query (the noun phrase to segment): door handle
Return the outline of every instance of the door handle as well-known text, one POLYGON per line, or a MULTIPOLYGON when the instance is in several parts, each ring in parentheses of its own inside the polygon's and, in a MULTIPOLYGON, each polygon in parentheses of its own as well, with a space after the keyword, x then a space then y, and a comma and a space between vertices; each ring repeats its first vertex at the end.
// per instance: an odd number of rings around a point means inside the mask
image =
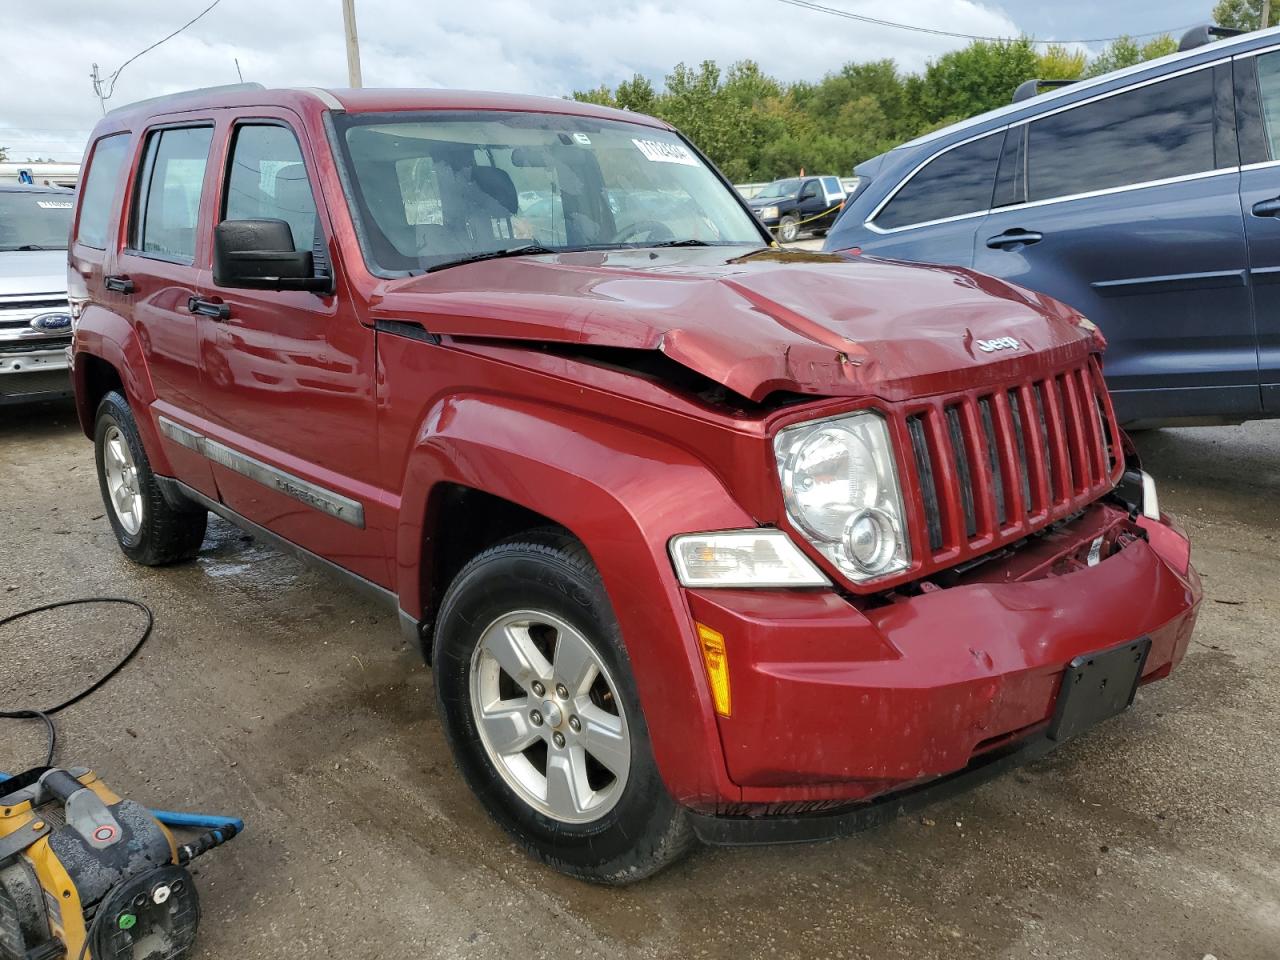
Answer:
POLYGON ((191 313, 222 321, 230 318, 231 314, 230 307, 219 300, 207 299, 193 296, 188 299, 187 306, 191 313))
POLYGON ((1280 197, 1257 202, 1252 207, 1252 215, 1259 217, 1273 217, 1280 216, 1280 197))
POLYGON ((103 278, 106 289, 123 294, 130 294, 134 292, 136 288, 134 282, 126 275, 110 275, 103 278))
POLYGON ((1001 249, 1017 245, 1037 243, 1043 239, 1043 233, 1014 228, 987 239, 986 246, 993 249, 1001 249))

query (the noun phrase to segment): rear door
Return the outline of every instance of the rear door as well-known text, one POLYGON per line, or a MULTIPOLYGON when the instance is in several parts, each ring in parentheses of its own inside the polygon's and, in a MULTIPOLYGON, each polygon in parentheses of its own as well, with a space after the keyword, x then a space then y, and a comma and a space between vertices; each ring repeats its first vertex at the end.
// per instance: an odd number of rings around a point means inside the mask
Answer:
POLYGON ((175 440, 163 420, 185 425, 205 415, 199 395, 199 350, 196 320, 188 305, 197 294, 209 252, 199 229, 199 217, 207 187, 208 161, 214 128, 212 116, 168 122, 163 117, 146 132, 134 171, 126 210, 123 246, 113 260, 108 254, 104 270, 123 285, 105 291, 114 308, 130 319, 146 360, 147 369, 157 398, 151 415, 157 418, 167 457, 179 478, 209 496, 216 493, 207 461, 175 440))
POLYGON ((976 136, 946 147, 920 164, 870 212, 857 244, 866 253, 884 257, 972 267, 975 234, 980 221, 991 207, 999 157, 1006 133, 1002 130, 976 136))
POLYGON ((1107 338, 1106 374, 1122 422, 1197 417, 1242 418, 1259 414, 1257 346, 1249 294, 1229 62, 1198 67, 1059 108, 1010 129, 1003 154, 994 210, 980 224, 974 267, 1063 300, 1097 323, 1107 338))
POLYGON ((1280 49, 1257 54, 1242 55, 1233 61, 1242 169, 1240 188, 1249 252, 1249 274, 1252 287, 1255 322, 1257 328, 1262 409, 1267 415, 1280 415, 1280 49))

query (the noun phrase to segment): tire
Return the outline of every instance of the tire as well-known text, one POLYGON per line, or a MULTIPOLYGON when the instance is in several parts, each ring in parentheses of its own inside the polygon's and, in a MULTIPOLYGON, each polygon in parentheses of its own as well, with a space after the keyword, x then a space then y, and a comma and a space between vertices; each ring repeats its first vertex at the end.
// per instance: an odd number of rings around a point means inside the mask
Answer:
POLYGON ((190 559, 197 553, 205 535, 208 512, 194 503, 184 508, 173 506, 165 497, 152 471, 132 413, 125 398, 118 392, 111 391, 99 403, 95 423, 95 459, 100 489, 110 524, 122 551, 134 562, 148 566, 166 565, 190 559))
POLYGON ((798 219, 793 216, 789 215, 783 217, 779 225, 779 239, 785 243, 791 243, 798 239, 800 232, 798 219))
POLYGON ((695 843, 686 815, 670 796, 657 770, 620 630, 598 574, 583 545, 561 530, 540 530, 503 542, 480 553, 463 568, 445 594, 437 621, 433 666, 438 707, 458 768, 491 816, 537 859, 563 873, 592 882, 621 886, 646 878, 683 856, 695 843))

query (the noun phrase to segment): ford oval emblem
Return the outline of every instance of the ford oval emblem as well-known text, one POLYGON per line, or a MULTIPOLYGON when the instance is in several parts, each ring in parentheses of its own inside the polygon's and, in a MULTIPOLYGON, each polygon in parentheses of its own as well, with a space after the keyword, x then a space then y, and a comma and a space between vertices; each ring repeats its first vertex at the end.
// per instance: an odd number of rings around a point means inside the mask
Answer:
POLYGON ((72 319, 70 313, 48 313, 37 316, 30 321, 30 326, 36 330, 47 331, 58 331, 70 328, 72 324, 72 319))

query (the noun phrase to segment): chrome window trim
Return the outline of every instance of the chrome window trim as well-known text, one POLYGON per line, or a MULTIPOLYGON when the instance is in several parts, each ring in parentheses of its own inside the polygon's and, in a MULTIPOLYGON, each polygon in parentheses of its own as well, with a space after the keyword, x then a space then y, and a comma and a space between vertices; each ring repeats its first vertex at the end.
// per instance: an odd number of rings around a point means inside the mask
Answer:
MULTIPOLYGON (((1190 59, 1205 52, 1205 47, 1198 47, 1188 51, 1180 51, 1097 77, 1079 81, 1069 86, 1038 95, 1044 102, 1068 96, 1072 93, 1163 66, 1181 59, 1190 59)), ((898 149, 920 146, 945 136, 948 132, 966 129, 1027 108, 1027 101, 1002 106, 939 131, 930 132, 901 145, 898 149)), ((1280 25, 1264 31, 1255 31, 1235 37, 1226 38, 1214 42, 1215 50, 1223 52, 1224 56, 1211 62, 1248 56, 1274 49, 1280 49, 1280 44, 1263 47, 1238 53, 1228 52, 1233 48, 1251 42, 1255 42, 1262 36, 1280 34, 1280 25)))
POLYGON ((159 427, 162 434, 182 446, 192 450, 210 460, 313 508, 359 528, 364 528, 364 513, 362 504, 329 489, 268 464, 207 437, 162 415, 159 419, 159 427))
MULTIPOLYGON (((1225 167, 1172 177, 1146 181, 998 207, 992 207, 954 216, 888 228, 879 227, 873 221, 921 170, 949 151, 992 135, 1006 132, 1015 128, 1028 127, 1034 122, 1119 95, 1227 63, 1240 57, 1256 55, 1265 51, 1260 50, 1233 56, 1226 56, 1128 85, 978 133, 935 152, 911 170, 873 210, 863 222, 864 227, 878 234, 885 235, 958 221, 992 213, 1024 209, 1183 182, 1231 173, 1240 173, 1240 165, 1225 167)), ((1270 160, 1264 164, 1249 165, 1249 169, 1280 162, 1270 160)), ((1278 45, 1268 49, 1280 49, 1278 45)), ((1026 160, 1029 165, 1029 149, 1026 160)))

